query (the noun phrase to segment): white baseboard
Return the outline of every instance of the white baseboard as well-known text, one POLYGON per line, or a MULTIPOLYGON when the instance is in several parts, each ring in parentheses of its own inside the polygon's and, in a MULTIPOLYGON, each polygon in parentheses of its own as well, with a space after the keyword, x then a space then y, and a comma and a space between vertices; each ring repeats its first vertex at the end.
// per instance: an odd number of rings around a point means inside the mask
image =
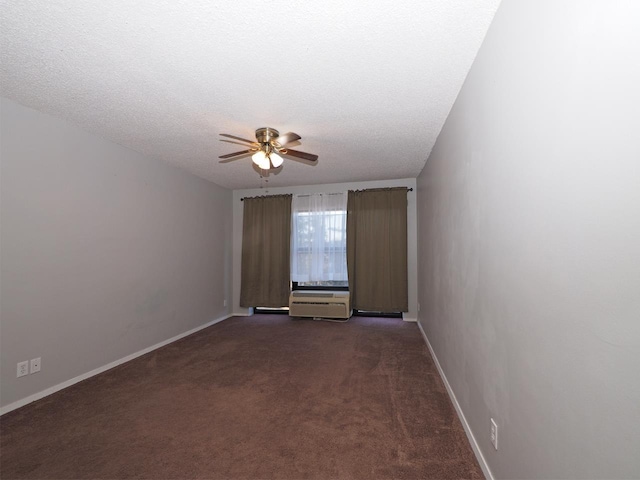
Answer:
POLYGON ((188 331, 184 332, 166 340, 124 357, 108 364, 63 382, 0 408, 0 416, 4 414, 47 396, 94 376, 120 365, 173 342, 234 316, 230 314, 211 321, 188 331))
POLYGON ((494 480, 493 475, 484 457, 469 425, 453 391, 433 349, 421 324, 418 321, 418 326, 423 337, 426 343, 440 375, 464 429, 476 457, 485 476, 489 480, 494 480))

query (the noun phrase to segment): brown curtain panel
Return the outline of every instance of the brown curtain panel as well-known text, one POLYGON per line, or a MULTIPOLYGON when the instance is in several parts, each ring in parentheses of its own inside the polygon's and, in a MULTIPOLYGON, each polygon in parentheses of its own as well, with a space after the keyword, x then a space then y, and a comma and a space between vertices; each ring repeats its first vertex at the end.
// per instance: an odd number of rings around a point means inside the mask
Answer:
POLYGON ((408 312, 407 249, 407 188, 400 188, 380 189, 348 192, 347 214, 347 258, 348 278, 352 307, 361 310, 389 312, 408 312))
POLYGON ((290 286, 290 258, 291 212, 292 195, 277 195, 264 197, 245 198, 244 202, 240 306, 245 307, 283 307, 288 305, 290 286))

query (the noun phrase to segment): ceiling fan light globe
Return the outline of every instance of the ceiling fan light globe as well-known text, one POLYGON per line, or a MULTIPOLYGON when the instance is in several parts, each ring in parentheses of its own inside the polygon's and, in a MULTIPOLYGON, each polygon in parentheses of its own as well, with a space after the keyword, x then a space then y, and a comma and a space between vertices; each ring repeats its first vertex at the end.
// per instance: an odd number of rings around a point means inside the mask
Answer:
POLYGON ((263 170, 270 170, 271 166, 269 159, 269 157, 265 156, 258 164, 259 167, 263 170))
POLYGON ((275 153, 271 153, 269 157, 274 168, 276 168, 280 167, 283 163, 283 158, 275 153))
POLYGON ((264 151, 260 150, 259 151, 252 155, 252 159, 255 164, 262 168, 262 166, 266 159, 268 163, 268 161, 264 151))

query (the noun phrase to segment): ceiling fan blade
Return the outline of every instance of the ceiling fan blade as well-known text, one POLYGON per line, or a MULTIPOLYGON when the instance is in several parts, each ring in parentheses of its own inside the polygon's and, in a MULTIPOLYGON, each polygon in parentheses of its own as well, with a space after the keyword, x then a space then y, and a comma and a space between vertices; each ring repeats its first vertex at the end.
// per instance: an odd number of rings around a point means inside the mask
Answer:
POLYGON ((285 145, 294 141, 300 140, 301 138, 298 134, 291 132, 289 132, 282 135, 281 135, 277 138, 277 142, 284 146, 285 145))
POLYGON ((250 150, 246 150, 232 153, 224 155, 219 156, 219 158, 224 159, 249 153, 250 153, 254 150, 248 149, 250 150))
POLYGON ((307 160, 311 162, 317 162, 318 158, 318 156, 316 155, 291 149, 285 149, 282 153, 285 155, 287 155, 300 158, 307 160))
MULTIPOLYGON (((244 143, 238 142, 236 141, 220 139, 220 141, 228 143, 236 144, 237 145, 241 145, 245 147, 248 146, 244 143)), ((259 145, 258 143, 254 143, 255 147, 259 147, 259 145)))
POLYGON ((225 137, 232 138, 236 140, 238 140, 251 144, 256 144, 256 142, 251 140, 248 140, 243 138, 228 134, 220 133, 220 135, 225 137))

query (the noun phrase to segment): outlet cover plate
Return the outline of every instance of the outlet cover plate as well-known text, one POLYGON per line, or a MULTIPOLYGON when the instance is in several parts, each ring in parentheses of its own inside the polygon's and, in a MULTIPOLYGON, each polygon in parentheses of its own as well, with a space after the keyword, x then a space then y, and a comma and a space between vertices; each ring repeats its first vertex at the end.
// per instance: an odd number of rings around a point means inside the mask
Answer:
POLYGON ((30 361, 30 373, 35 373, 40 371, 41 369, 41 357, 37 357, 39 358, 35 358, 30 361))
POLYGON ((17 376, 18 378, 29 374, 29 361, 22 361, 17 364, 17 376))
POLYGON ((491 442, 495 449, 496 450, 498 450, 498 427, 494 419, 492 417, 491 419, 491 442))

